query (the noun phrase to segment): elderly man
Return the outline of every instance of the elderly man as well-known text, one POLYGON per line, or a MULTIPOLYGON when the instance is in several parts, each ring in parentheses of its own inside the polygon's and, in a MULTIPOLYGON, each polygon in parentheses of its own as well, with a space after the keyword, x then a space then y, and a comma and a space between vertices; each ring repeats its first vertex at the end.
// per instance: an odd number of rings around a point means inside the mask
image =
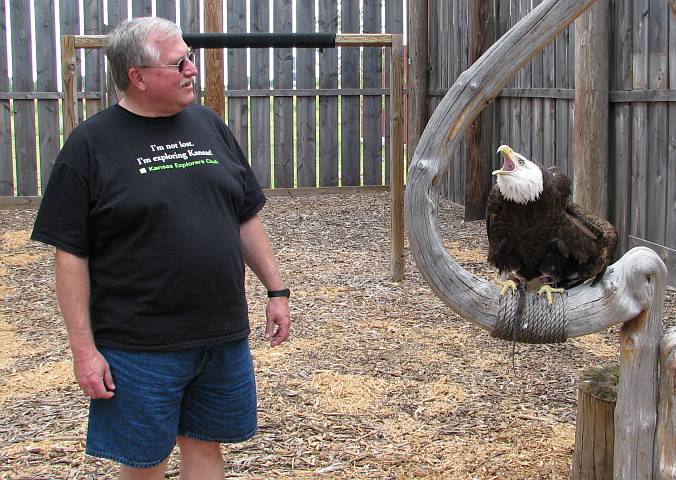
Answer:
POLYGON ((92 117, 75 129, 60 152, 38 213, 32 238, 55 246, 56 292, 66 326, 78 384, 91 400, 86 453, 120 462, 120 479, 161 479, 176 442, 181 450, 181 478, 222 480, 224 467, 219 443, 244 441, 254 435, 256 428, 256 395, 252 361, 248 343, 249 326, 244 284, 244 264, 249 266, 268 290, 266 336, 274 348, 288 338, 290 323, 288 294, 258 215, 266 200, 237 142, 223 121, 212 111, 194 103, 193 79, 197 72, 192 54, 175 23, 159 18, 138 18, 122 23, 107 39, 106 52, 116 86, 123 92, 122 101, 92 117))

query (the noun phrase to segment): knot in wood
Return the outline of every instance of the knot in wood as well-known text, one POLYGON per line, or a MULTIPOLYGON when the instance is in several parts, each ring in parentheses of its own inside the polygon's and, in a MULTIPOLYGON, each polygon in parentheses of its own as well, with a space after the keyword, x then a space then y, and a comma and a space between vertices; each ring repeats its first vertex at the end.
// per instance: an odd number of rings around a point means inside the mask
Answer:
POLYGON ((515 292, 509 290, 506 294, 501 296, 498 308, 498 313, 495 328, 491 333, 493 337, 516 342, 536 344, 549 343, 564 343, 568 337, 567 332, 567 322, 566 307, 567 293, 554 295, 553 304, 549 304, 545 296, 519 290, 515 292))

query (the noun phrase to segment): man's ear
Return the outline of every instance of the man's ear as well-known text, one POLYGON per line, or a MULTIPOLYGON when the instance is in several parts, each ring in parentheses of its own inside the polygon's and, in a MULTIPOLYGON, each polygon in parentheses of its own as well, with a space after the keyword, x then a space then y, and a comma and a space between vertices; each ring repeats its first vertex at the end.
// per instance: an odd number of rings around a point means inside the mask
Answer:
POLYGON ((128 70, 128 77, 131 84, 136 88, 140 90, 146 90, 146 85, 142 76, 141 71, 133 67, 128 70))

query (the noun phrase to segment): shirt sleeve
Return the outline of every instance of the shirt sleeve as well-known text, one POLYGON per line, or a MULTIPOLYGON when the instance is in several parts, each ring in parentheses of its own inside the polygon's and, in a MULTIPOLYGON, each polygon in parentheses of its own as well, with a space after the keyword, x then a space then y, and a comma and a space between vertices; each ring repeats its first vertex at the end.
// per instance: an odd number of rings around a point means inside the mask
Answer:
MULTIPOLYGON (((89 189, 87 180, 70 166, 58 158, 51 175, 40 205, 32 233, 31 239, 45 243, 81 257, 87 257, 89 253, 89 230, 88 226, 89 206, 89 189)), ((60 155, 64 155, 65 148, 60 155)))

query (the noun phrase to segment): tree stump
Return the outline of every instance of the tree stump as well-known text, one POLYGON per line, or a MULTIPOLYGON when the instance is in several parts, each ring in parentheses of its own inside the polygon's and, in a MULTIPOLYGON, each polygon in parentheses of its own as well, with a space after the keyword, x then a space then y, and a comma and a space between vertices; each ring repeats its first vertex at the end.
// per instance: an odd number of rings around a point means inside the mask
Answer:
POLYGON ((605 366, 591 368, 581 375, 578 390, 578 408, 576 426, 575 447, 573 457, 571 476, 571 480, 613 480, 614 443, 615 434, 614 423, 614 413, 617 397, 617 388, 619 380, 619 366, 605 366))

